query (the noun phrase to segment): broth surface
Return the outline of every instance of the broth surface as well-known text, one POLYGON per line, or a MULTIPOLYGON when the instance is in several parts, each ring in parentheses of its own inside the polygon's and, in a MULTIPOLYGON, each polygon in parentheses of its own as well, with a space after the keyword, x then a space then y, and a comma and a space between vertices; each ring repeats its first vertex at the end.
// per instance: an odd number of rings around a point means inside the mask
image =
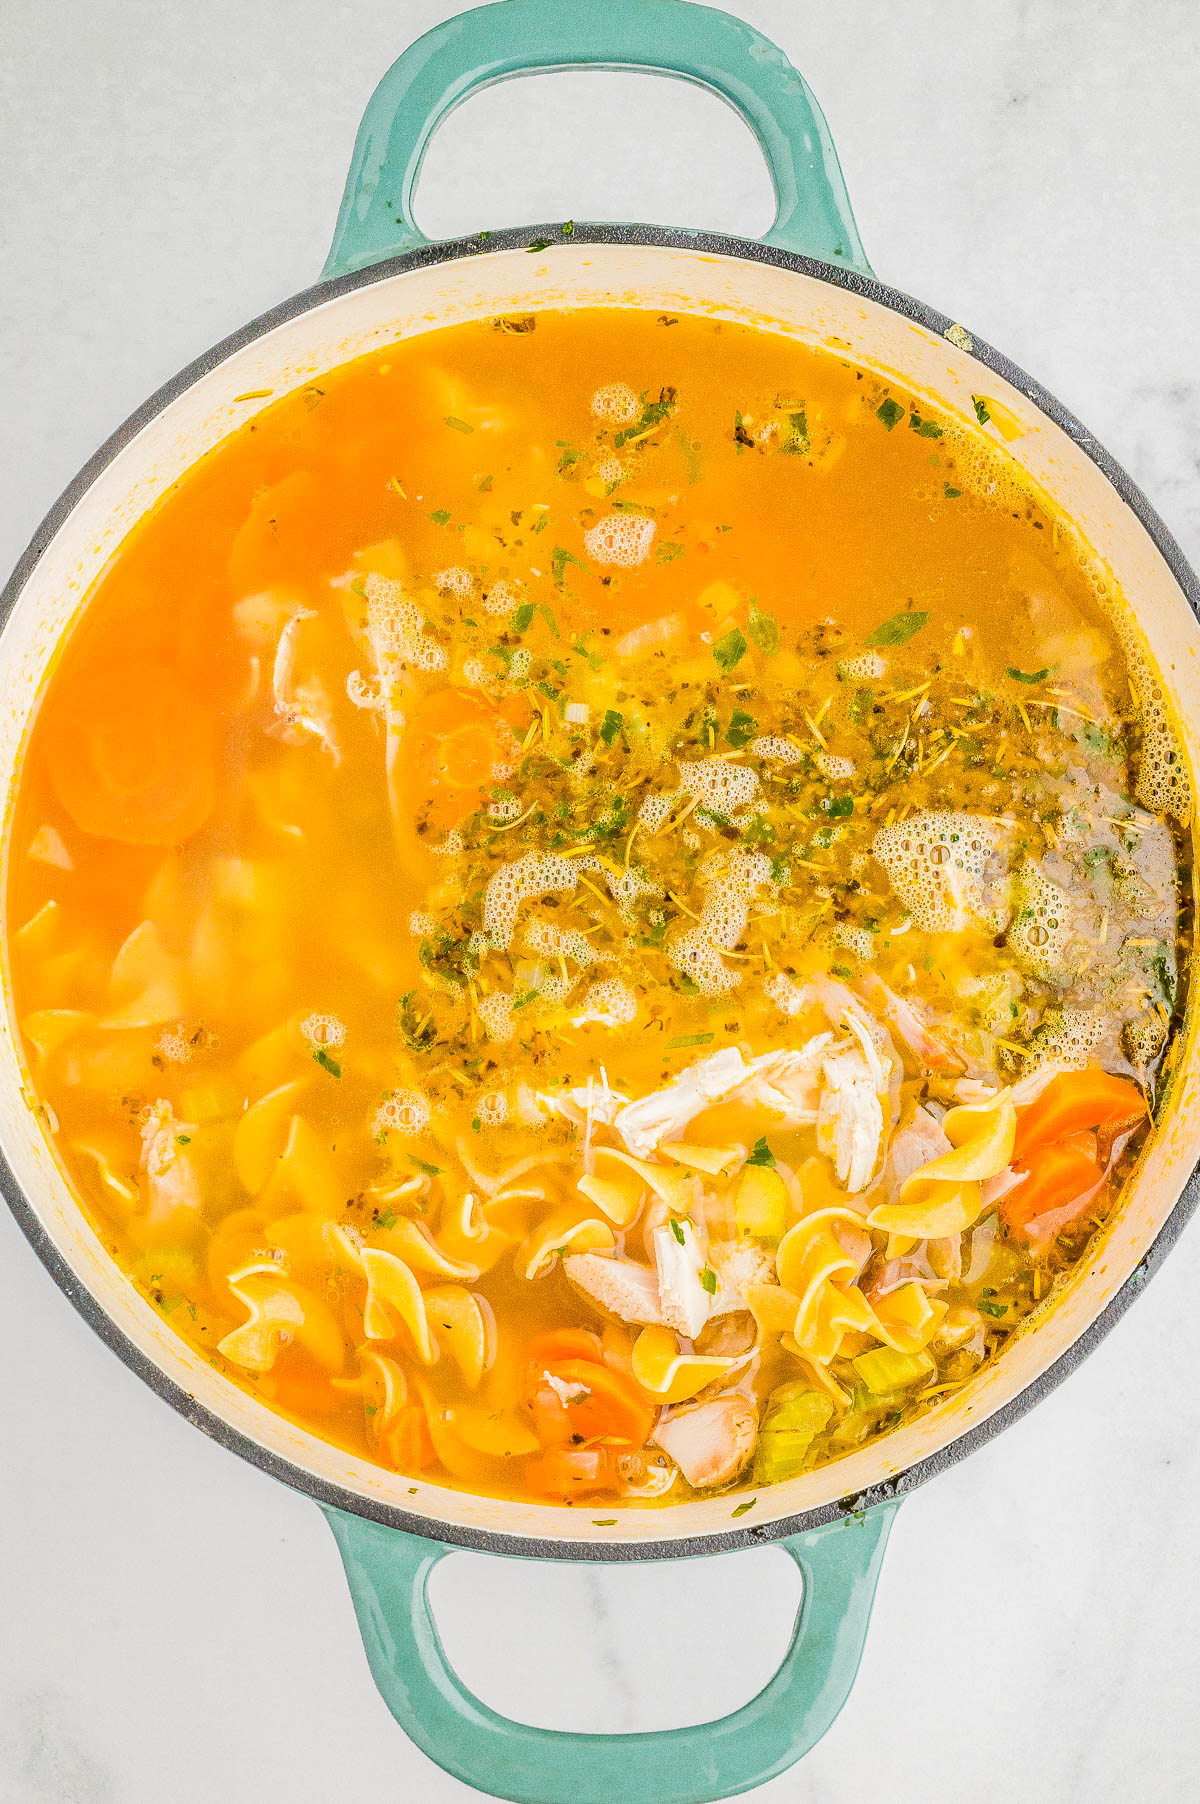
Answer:
POLYGON ((833 353, 705 318, 587 311, 501 318, 386 347, 273 404, 193 470, 119 551, 65 649, 30 738, 12 836, 9 962, 31 1073, 62 1158, 106 1245, 173 1328, 272 1408, 387 1467, 484 1492, 613 1505, 772 1482, 843 1454, 957 1391, 1056 1293, 1105 1222, 1169 1078, 1189 894, 1176 839, 1191 802, 1144 652, 1073 529, 1024 484, 1005 444, 1016 423, 985 395, 968 429, 833 353))

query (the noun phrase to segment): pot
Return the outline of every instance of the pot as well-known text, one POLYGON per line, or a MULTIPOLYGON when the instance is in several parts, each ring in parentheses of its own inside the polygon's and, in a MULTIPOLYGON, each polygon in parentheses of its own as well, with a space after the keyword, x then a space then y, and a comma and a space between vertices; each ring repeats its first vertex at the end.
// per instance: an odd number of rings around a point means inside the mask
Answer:
MULTIPOLYGON (((637 307, 715 315, 843 350, 951 415, 973 422, 972 394, 994 396, 1020 428, 1010 452, 1076 525, 1131 598, 1177 722, 1193 784, 1200 745, 1200 585, 1144 496, 1083 426, 1029 377, 944 315, 879 283, 866 263, 826 125, 809 90, 779 50, 744 22, 682 0, 505 0, 443 23, 410 48, 383 77, 364 119, 323 279, 220 343, 161 389, 105 443, 53 508, 5 590, 0 672, 0 773, 10 806, 23 748, 59 646, 78 620, 93 582, 133 527, 201 456, 275 398, 383 342, 473 318, 562 306, 637 307), (453 106, 484 84, 523 72, 571 66, 632 67, 692 79, 726 98, 754 130, 774 179, 778 215, 761 242, 633 225, 548 224, 430 245, 413 222, 412 195, 429 137, 453 106)), ((313 1498, 325 1510, 341 1550, 373 1673, 396 1720, 432 1759, 481 1791, 531 1804, 698 1804, 748 1789, 785 1770, 828 1728, 853 1683, 889 1523, 902 1496, 1023 1414, 1074 1368, 1122 1313, 1172 1246, 1200 1196, 1200 1083, 1196 1008, 1188 1006, 1174 1088, 1102 1241, 1056 1303, 967 1388, 884 1440, 744 1501, 718 1497, 651 1511, 631 1506, 606 1523, 564 1506, 477 1497, 385 1471, 282 1420, 224 1378, 174 1333, 115 1266, 76 1202, 32 1093, 9 995, 0 1023, 0 1181, 19 1223, 52 1276, 109 1346, 164 1399, 224 1446, 313 1498), (704 1555, 777 1540, 803 1570, 804 1600, 781 1670, 750 1704, 715 1723, 653 1734, 583 1736, 538 1730, 497 1716, 469 1693, 446 1663, 426 1596, 429 1572, 453 1546, 524 1558, 634 1561, 704 1555)))

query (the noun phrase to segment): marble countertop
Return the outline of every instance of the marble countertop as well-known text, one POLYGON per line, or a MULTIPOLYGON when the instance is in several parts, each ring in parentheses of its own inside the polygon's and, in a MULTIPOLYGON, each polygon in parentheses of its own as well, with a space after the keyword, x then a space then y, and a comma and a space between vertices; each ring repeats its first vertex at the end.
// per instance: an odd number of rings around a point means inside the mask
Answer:
MULTIPOLYGON (((450 1804, 477 1794, 430 1766, 394 1726, 369 1679, 334 1545, 316 1509, 194 1433, 109 1355, 52 1285, 5 1213, 0 1229, 0 1804, 198 1804, 214 1797, 277 1804, 372 1797, 450 1804)), ((1003 348, 1080 415, 1142 484, 1196 563, 1200 561, 1200 385, 1195 354, 1200 257, 1200 25, 1189 0, 1046 0, 975 7, 746 0, 731 6, 783 43, 824 104, 875 268, 1003 348)), ((1021 1424, 905 1503, 893 1534, 861 1675, 842 1718, 806 1762, 759 1793, 764 1803, 847 1804, 865 1797, 936 1804, 987 1794, 1018 1804, 1172 1804, 1196 1798, 1200 1747, 1200 1544, 1192 1530, 1200 1467, 1194 1300, 1200 1231, 1193 1226, 1143 1299, 1077 1375, 1021 1424)), ((375 79, 404 43, 453 9, 441 1, 279 0, 46 0, 7 11, 0 128, 6 256, 0 562, 9 568, 54 496, 123 415, 195 353, 315 276, 324 255, 359 114, 375 79)), ((466 1677, 495 1707, 566 1728, 646 1728, 718 1715, 763 1683, 785 1643, 796 1590, 784 1555, 765 1549, 697 1566, 629 1569, 527 1567, 460 1554, 443 1567, 436 1592, 448 1645, 466 1677)), ((747 133, 709 96, 642 77, 574 75, 510 85, 472 101, 432 148, 418 212, 434 234, 514 221, 621 214, 753 233, 770 217, 767 181, 747 133)))

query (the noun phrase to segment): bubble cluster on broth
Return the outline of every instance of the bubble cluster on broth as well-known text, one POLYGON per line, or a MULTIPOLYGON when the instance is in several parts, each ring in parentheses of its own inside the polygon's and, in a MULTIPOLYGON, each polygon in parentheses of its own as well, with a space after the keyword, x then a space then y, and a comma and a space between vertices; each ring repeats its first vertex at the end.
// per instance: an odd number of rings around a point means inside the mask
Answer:
POLYGON ((1017 424, 987 395, 967 428, 838 356, 704 318, 587 312, 502 318, 387 347, 279 401, 220 447, 167 498, 102 579, 52 681, 29 746, 14 829, 8 950, 34 1088, 68 1169, 111 1251, 177 1331, 272 1408, 410 1478, 587 1504, 666 1501, 794 1476, 938 1405, 1052 1300, 1109 1214, 1170 1072, 1188 896, 1176 837, 1191 807, 1182 760, 1147 656, 1071 528, 1023 483, 1004 446, 1017 424))

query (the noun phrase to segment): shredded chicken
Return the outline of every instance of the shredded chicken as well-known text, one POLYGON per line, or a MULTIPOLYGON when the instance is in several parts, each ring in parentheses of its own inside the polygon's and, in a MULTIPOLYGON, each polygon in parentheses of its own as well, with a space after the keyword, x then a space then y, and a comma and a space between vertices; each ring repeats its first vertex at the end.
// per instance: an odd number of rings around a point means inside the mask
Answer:
POLYGON ((566 1255, 562 1262, 565 1275, 575 1288, 605 1313, 634 1325, 661 1324, 663 1319, 657 1275, 648 1268, 623 1259, 584 1253, 566 1255))
POLYGON ((757 1435, 757 1421, 752 1403, 737 1392, 718 1399, 673 1411, 657 1428, 654 1439, 678 1467, 689 1484, 696 1489, 708 1489, 728 1483, 743 1469, 754 1451, 757 1435))
POLYGON ((688 1219, 672 1218, 669 1222, 654 1229, 652 1236, 662 1320, 666 1325, 694 1340, 708 1319, 712 1297, 702 1284, 701 1273, 706 1264, 705 1251, 693 1223, 688 1219))
POLYGON ((838 1182, 854 1194, 866 1188, 874 1172, 884 1128, 883 1111, 874 1076, 861 1049, 847 1047, 827 1053, 822 1062, 823 1084, 817 1124, 819 1148, 834 1160, 838 1182))

